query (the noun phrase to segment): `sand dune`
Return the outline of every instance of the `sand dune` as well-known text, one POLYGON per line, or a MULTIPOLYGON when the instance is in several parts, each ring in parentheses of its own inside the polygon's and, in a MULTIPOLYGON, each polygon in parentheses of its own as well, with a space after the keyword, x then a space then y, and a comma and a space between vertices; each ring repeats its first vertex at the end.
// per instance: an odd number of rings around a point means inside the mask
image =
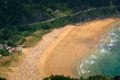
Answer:
POLYGON ((49 33, 44 36, 43 37, 42 41, 41 41, 33 48, 29 48, 23 49, 23 53, 27 56, 23 64, 17 67, 13 67, 11 68, 13 72, 9 72, 8 74, 9 74, 8 80, 40 80, 44 77, 48 76, 52 74, 60 74, 68 76, 69 75, 73 77, 78 77, 76 73, 76 69, 75 65, 77 64, 77 61, 81 61, 84 58, 92 54, 93 51, 96 46, 100 41, 101 38, 105 33, 109 26, 118 21, 115 19, 106 19, 104 20, 92 21, 81 25, 79 26, 70 25, 63 28, 58 29, 54 29, 53 31, 49 33))

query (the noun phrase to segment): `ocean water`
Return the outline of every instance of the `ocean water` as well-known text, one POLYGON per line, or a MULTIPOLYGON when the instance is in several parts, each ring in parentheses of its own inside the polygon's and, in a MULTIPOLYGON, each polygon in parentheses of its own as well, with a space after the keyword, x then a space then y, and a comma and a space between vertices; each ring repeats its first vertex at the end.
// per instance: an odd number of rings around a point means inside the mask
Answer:
POLYGON ((111 77, 115 75, 119 75, 120 73, 120 22, 119 22, 115 24, 114 24, 108 32, 106 36, 104 36, 101 42, 97 47, 94 53, 92 53, 94 54, 90 56, 84 59, 83 59, 82 63, 80 63, 77 67, 78 75, 81 76, 87 77, 91 75, 102 75, 111 76, 111 77))

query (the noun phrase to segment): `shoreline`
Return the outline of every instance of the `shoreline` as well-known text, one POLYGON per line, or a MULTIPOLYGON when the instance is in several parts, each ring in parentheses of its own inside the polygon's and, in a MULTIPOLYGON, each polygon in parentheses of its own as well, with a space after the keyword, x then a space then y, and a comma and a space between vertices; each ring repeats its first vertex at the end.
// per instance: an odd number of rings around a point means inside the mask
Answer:
MULTIPOLYGON (((94 25, 91 30, 91 26, 89 26, 87 25, 93 24, 100 23, 96 25, 101 25, 101 22, 106 23, 104 24, 114 23, 117 21, 116 18, 111 19, 110 17, 110 19, 98 20, 88 22, 81 25, 69 25, 62 28, 56 29, 55 29, 49 33, 43 36, 43 38, 35 47, 31 48, 24 48, 22 52, 26 55, 26 59, 24 61, 20 66, 16 67, 11 67, 11 70, 14 72, 9 72, 8 80, 42 80, 42 78, 46 77, 53 74, 54 75, 58 74, 61 75, 69 76, 73 77, 77 77, 78 76, 74 74, 73 64, 74 65, 78 59, 82 60, 83 58, 88 56, 92 54, 90 54, 90 48, 91 50, 94 46, 89 45, 98 43, 97 38, 99 37, 94 38, 94 40, 91 39, 90 36, 94 37, 96 35, 97 37, 99 32, 101 31, 96 31, 96 26, 94 25), (75 51, 75 54, 70 52, 75 51), (63 53, 70 53, 69 55, 63 53), (80 54, 84 52, 86 53, 84 54, 80 54), (56 53, 59 51, 61 53, 56 53), (81 50, 80 52, 77 50, 81 50), (88 26, 88 27, 84 27, 86 26, 88 26), (84 36, 85 34, 86 36, 86 37, 84 36), (86 47, 89 46, 89 48, 86 47), (91 32, 90 34, 88 33, 91 32), (93 42, 88 42, 91 41, 93 42), (77 44, 80 43, 82 44, 77 44), (28 73, 29 71, 29 75, 28 73), (62 50, 59 50, 60 49, 62 50), (69 52, 66 52, 67 51, 69 52)), ((106 29, 106 26, 103 26, 103 28, 105 27, 106 29)), ((99 27, 98 27, 98 28, 102 29, 99 27)))
MULTIPOLYGON (((77 66, 77 71, 76 71, 78 75, 79 76, 80 76, 79 69, 80 71, 80 66, 84 64, 83 63, 84 61, 92 56, 98 55, 97 54, 98 50, 99 52, 100 46, 100 45, 106 42, 106 39, 104 38, 108 37, 110 32, 112 32, 113 29, 116 28, 115 25, 120 24, 120 22, 118 18, 117 22, 113 23, 115 24, 110 25, 110 27, 109 27, 103 32, 103 36, 101 37, 101 41, 97 44, 96 45, 95 49, 91 52, 94 53, 89 56, 83 59, 82 62, 78 62, 76 66, 77 66)), ((86 77, 85 75, 84 77, 86 77)), ((88 75, 87 76, 88 78, 88 75)))
MULTIPOLYGON (((75 56, 73 60, 75 61, 73 61, 69 59, 73 57, 68 56, 70 57, 66 57, 71 61, 72 61, 70 64, 68 61, 67 65, 64 61, 65 60, 66 60, 64 56, 63 56, 64 54, 58 52, 57 54, 57 51, 55 51, 55 49, 58 50, 59 52, 60 50, 58 49, 63 47, 64 50, 65 47, 64 46, 60 47, 59 46, 60 46, 62 45, 59 45, 60 43, 61 42, 63 41, 64 43, 64 38, 63 40, 59 42, 59 44, 56 45, 53 51, 51 50, 52 51, 47 51, 47 50, 42 54, 44 55, 48 55, 47 56, 46 58, 43 58, 39 61, 42 61, 43 59, 44 63, 42 63, 42 67, 43 69, 42 73, 43 77, 57 74, 59 75, 63 75, 62 74, 66 76, 77 77, 78 77, 76 73, 75 75, 76 72, 74 68, 74 64, 72 63, 76 63, 76 61, 80 59, 80 60, 84 59, 83 57, 82 59, 77 57, 77 58, 78 59, 74 60, 75 58, 75 56), (56 65, 60 65, 59 66, 55 66, 54 68, 55 63, 56 65), (61 64, 65 64, 67 66, 65 66, 61 64), (57 49, 55 48, 57 47, 58 46, 58 48, 57 49), (57 64, 59 63, 62 65, 57 64), (63 57, 58 57, 61 56, 63 57), (62 60, 57 60, 60 59, 62 60), (60 55, 61 54, 63 55, 60 55), (57 56, 58 55, 60 56, 57 56), (61 63, 62 62, 64 63, 61 63), (69 63, 69 66, 68 64, 69 63), (65 67, 62 67, 63 66, 65 67), (60 70, 57 70, 58 69, 60 70), (67 71, 64 71, 65 70, 67 71)), ((101 31, 103 32, 98 31, 100 32, 96 33, 98 32, 94 33, 96 34, 92 33, 90 34, 93 36, 97 34, 102 36, 98 37, 95 38, 99 38, 98 40, 102 39, 101 38, 104 34, 105 32, 106 34, 106 31, 110 26, 111 25, 117 21, 115 20, 114 20, 110 22, 109 21, 110 19, 104 19, 106 20, 102 20, 92 21, 84 24, 80 25, 81 27, 86 26, 90 24, 98 22, 98 25, 99 24, 100 24, 102 23, 99 23, 101 21, 101 22, 104 21, 103 22, 105 25, 102 24, 104 26, 101 27, 103 27, 101 31), (107 21, 108 20, 108 23, 106 23, 107 21), (101 34, 98 34, 99 33, 101 34)), ((82 50, 86 52, 86 54, 83 56, 86 57, 92 54, 92 53, 93 52, 88 49, 85 50, 89 51, 87 52, 84 50, 82 50), (89 52, 89 55, 88 53, 89 52)), ((98 41, 96 42, 97 39, 95 39, 95 43, 93 42, 95 44, 97 43, 98 44, 101 42, 99 41, 98 41)), ((86 48, 86 46, 84 46, 84 44, 86 45, 86 43, 84 43, 83 45, 84 48, 82 49, 86 48)), ((93 46, 92 47, 92 48, 94 47, 95 49, 96 45, 95 45, 93 46)), ((83 32, 80 30, 83 34, 84 36, 84 30, 83 32)), ((84 54, 80 54, 79 52, 79 56, 82 55, 84 54)), ((69 34, 65 37, 67 37, 71 34, 69 34)), ((87 46, 91 47, 91 45, 87 45, 87 46)), ((69 55, 73 56, 75 55, 71 54, 69 55)), ((87 35, 89 36, 89 32, 87 35)), ((82 44, 80 47, 82 48, 82 44)), ((74 31, 70 32, 71 33, 74 31)), ((70 39, 72 39, 71 37, 70 39)), ((43 57, 45 56, 41 56, 43 57)), ((93 30, 94 32, 94 29, 93 30)))

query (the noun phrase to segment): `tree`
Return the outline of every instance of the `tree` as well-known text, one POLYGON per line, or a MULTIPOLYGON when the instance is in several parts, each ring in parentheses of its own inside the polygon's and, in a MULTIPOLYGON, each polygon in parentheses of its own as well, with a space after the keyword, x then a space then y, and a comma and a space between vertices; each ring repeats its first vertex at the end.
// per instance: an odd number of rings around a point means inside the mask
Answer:
POLYGON ((6 80, 8 79, 2 78, 0 78, 0 80, 6 80))

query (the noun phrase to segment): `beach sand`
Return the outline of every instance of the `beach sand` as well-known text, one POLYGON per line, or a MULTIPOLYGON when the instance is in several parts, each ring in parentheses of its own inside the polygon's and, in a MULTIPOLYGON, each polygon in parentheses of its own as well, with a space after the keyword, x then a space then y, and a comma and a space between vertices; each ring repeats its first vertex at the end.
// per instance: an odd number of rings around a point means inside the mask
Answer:
POLYGON ((101 39, 107 30, 110 26, 112 24, 117 21, 113 19, 108 19, 104 20, 101 20, 89 22, 78 26, 74 26, 74 27, 68 34, 64 36, 64 33, 60 35, 65 37, 62 38, 61 40, 61 36, 59 40, 59 38, 51 44, 51 46, 47 49, 46 50, 41 57, 40 61, 40 65, 39 65, 41 69, 40 70, 42 71, 41 74, 44 77, 52 75, 62 75, 74 77, 78 77, 77 72, 77 62, 80 62, 85 58, 89 56, 94 53, 95 52, 93 52, 97 45, 100 43, 101 39))
POLYGON ((51 32, 43 36, 43 38, 35 47, 31 48, 27 48, 23 49, 22 54, 23 52, 26 56, 25 60, 24 61, 20 66, 16 67, 10 67, 12 71, 13 72, 8 72, 8 80, 40 80, 45 77, 49 76, 53 74, 54 75, 59 74, 57 75, 62 75, 74 77, 78 77, 77 73, 76 72, 76 65, 78 61, 81 62, 85 57, 90 56, 93 52, 98 43, 99 44, 102 37, 110 26, 112 24, 118 21, 118 19, 105 19, 103 20, 98 20, 85 23, 78 26, 73 25, 69 25, 62 28, 56 29, 55 29, 51 32))

